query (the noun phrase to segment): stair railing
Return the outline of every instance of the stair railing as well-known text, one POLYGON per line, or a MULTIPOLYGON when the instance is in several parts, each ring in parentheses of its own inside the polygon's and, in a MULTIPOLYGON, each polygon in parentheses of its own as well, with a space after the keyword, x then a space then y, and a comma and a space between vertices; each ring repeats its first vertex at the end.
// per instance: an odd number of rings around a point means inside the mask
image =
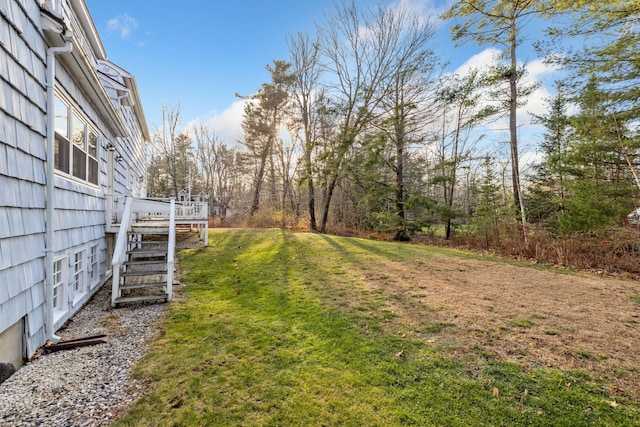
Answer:
POLYGON ((167 301, 171 301, 172 297, 172 288, 174 276, 174 268, 175 260, 174 262, 176 241, 176 207, 175 198, 171 198, 170 204, 168 245, 167 262, 167 275, 166 273, 167 284, 166 288, 167 294, 167 301))
POLYGON ((120 293, 120 273, 122 264, 126 261, 126 257, 128 238, 128 233, 131 229, 132 217, 132 198, 127 196, 122 216, 112 259, 112 294, 111 303, 112 307, 116 307, 116 301, 120 293))

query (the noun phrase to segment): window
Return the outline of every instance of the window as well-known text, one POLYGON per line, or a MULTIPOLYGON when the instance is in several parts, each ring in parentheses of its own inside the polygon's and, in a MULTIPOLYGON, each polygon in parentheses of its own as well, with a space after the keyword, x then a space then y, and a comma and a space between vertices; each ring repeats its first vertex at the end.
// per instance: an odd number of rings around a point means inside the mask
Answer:
POLYGON ((56 97, 54 103, 54 118, 55 140, 54 150, 55 152, 54 167, 59 170, 65 173, 69 174, 69 161, 70 157, 69 150, 69 143, 65 136, 69 133, 68 126, 68 108, 60 99, 56 97))
POLYGON ((66 263, 66 257, 65 257, 54 260, 53 283, 53 299, 54 319, 57 320, 67 311, 67 291, 66 278, 67 274, 66 263))
POLYGON ((71 288, 73 292, 74 304, 86 293, 86 250, 82 250, 75 253, 73 257, 73 262, 71 270, 72 274, 71 283, 71 288))
POLYGON ((98 184, 98 172, 97 149, 98 134, 88 124, 77 111, 60 97, 56 95, 54 102, 55 155, 54 165, 57 170, 81 180, 96 185, 98 184))
POLYGON ((89 261, 90 283, 90 287, 94 287, 99 281, 100 276, 99 265, 99 245, 94 245, 90 247, 89 261))

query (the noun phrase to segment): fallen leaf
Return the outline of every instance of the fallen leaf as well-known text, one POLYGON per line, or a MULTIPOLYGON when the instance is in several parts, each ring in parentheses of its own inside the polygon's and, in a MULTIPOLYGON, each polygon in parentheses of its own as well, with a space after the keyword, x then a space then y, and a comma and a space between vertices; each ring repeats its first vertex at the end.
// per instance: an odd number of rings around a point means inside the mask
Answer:
POLYGON ((499 398, 499 389, 497 387, 493 387, 493 389, 492 393, 495 398, 499 398))
POLYGON ((608 404, 612 407, 616 408, 618 406, 617 402, 613 401, 607 401, 608 404))

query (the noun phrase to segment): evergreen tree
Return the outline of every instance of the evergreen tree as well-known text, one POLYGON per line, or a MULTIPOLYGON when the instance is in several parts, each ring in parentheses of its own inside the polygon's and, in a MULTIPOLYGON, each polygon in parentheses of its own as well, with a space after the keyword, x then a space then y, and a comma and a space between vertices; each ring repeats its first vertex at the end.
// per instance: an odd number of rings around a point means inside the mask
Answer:
POLYGON ((535 86, 524 85, 521 79, 524 74, 524 69, 517 66, 517 49, 523 40, 521 34, 523 25, 534 16, 543 16, 547 11, 549 2, 541 0, 464 0, 455 2, 443 16, 445 19, 456 18, 462 20, 451 28, 453 40, 472 41, 479 45, 491 44, 504 46, 505 50, 504 56, 508 64, 493 68, 491 78, 496 85, 496 93, 503 102, 509 117, 509 125, 513 198, 516 208, 520 210, 523 226, 526 222, 526 215, 521 201, 520 190, 519 147, 517 133, 517 109, 530 94, 535 90, 535 86), (508 81, 508 87, 502 95, 501 82, 508 81))
MULTIPOLYGON (((257 163, 252 201, 249 214, 253 215, 258 211, 260 203, 260 197, 268 165, 271 165, 270 171, 274 175, 273 158, 273 149, 281 124, 284 119, 285 107, 289 99, 289 89, 293 81, 294 76, 289 70, 291 65, 285 61, 275 60, 272 66, 265 66, 271 76, 271 82, 263 84, 257 94, 247 97, 250 101, 245 106, 242 126, 244 131, 244 143, 256 159, 257 163)), ((273 189, 276 183, 272 182, 273 189)))
POLYGON ((500 193, 500 186, 497 180, 493 167, 493 159, 487 155, 483 162, 484 176, 481 181, 476 196, 476 205, 473 216, 473 223, 476 227, 479 235, 483 236, 485 246, 489 246, 491 242, 499 240, 499 233, 500 229, 499 224, 502 219, 508 216, 508 210, 505 205, 500 193))
POLYGON ((567 146, 571 130, 569 119, 567 112, 569 101, 562 85, 558 83, 556 95, 550 101, 548 114, 534 117, 537 123, 544 125, 547 129, 540 145, 540 149, 545 158, 534 169, 535 175, 531 177, 532 183, 527 200, 529 221, 543 225, 552 230, 557 230, 558 226, 557 218, 564 210, 565 200, 568 196, 567 187, 567 146))
POLYGON ((619 224, 628 212, 632 211, 637 193, 626 158, 626 149, 622 142, 621 135, 629 134, 627 123, 619 120, 609 112, 609 94, 600 90, 598 81, 593 76, 584 87, 578 98, 579 113, 569 119, 573 131, 567 147, 566 156, 567 189, 570 196, 565 201, 564 211, 559 217, 559 229, 562 233, 580 230, 590 230, 606 226, 614 226, 619 224))

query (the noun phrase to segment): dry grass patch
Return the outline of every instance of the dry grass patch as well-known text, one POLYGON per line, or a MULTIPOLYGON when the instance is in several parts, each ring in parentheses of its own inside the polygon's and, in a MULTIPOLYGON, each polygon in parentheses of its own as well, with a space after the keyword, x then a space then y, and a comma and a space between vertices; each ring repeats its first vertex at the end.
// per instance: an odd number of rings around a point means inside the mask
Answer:
MULTIPOLYGON (((568 369, 578 368, 605 379, 612 390, 634 396, 640 396, 640 353, 636 351, 640 346, 640 317, 636 300, 639 286, 636 281, 607 278, 582 274, 566 274, 480 259, 434 255, 424 258, 418 252, 398 261, 369 253, 361 265, 354 263, 364 287, 384 296, 384 309, 395 314, 389 321, 389 327, 418 338, 434 341, 446 347, 451 355, 464 360, 470 356, 478 355, 476 348, 484 349, 480 356, 517 361, 523 364, 568 369), (433 325, 450 325, 436 329, 433 325)), ((353 244, 367 246, 368 242, 354 240, 353 244)), ((405 245, 408 254, 415 250, 410 246, 405 245)))

